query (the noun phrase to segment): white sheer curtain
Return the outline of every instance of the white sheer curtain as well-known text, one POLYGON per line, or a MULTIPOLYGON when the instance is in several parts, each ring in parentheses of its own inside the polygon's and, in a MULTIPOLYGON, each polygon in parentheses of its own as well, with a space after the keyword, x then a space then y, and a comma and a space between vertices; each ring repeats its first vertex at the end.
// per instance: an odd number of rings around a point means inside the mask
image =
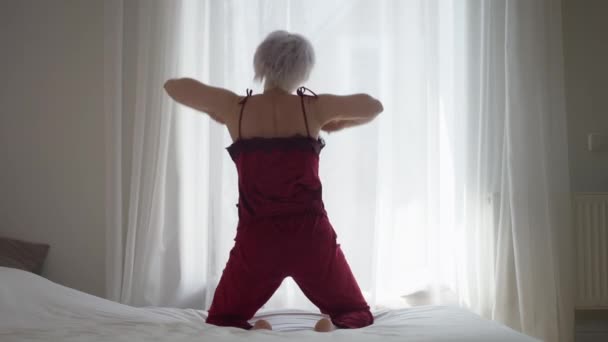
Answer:
MULTIPOLYGON (((572 326, 567 149, 563 92, 560 1, 463 1, 459 0, 349 1, 146 1, 135 0, 137 11, 138 28, 136 44, 123 48, 137 54, 135 122, 133 156, 124 264, 113 272, 110 292, 127 304, 208 308, 234 239, 236 223, 237 181, 235 169, 224 148, 231 143, 226 130, 203 115, 173 103, 161 90, 164 79, 187 76, 242 93, 247 86, 261 92, 261 86, 253 83, 252 56, 256 46, 271 30, 284 29, 305 34, 315 45, 318 63, 306 86, 318 92, 340 93, 367 92, 381 99, 386 110, 373 124, 326 136, 327 145, 321 156, 321 172, 325 203, 343 249, 365 295, 374 308, 427 304, 457 304, 548 341, 572 341, 572 326)), ((265 307, 313 307, 288 278, 265 307)), ((118 243, 110 249, 124 251, 118 243)))

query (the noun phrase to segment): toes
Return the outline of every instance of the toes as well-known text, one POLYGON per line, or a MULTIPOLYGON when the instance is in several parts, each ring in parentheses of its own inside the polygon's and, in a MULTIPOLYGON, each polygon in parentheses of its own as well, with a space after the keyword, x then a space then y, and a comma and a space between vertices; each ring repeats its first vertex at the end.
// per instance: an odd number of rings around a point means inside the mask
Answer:
POLYGON ((272 325, 271 327, 270 323, 265 320, 260 320, 256 321, 252 329, 255 330, 262 330, 260 329, 267 330, 272 330, 272 325))
POLYGON ((320 319, 316 324, 314 328, 315 331, 320 332, 329 332, 333 330, 334 330, 334 326, 330 320, 326 318, 322 318, 324 319, 320 319))

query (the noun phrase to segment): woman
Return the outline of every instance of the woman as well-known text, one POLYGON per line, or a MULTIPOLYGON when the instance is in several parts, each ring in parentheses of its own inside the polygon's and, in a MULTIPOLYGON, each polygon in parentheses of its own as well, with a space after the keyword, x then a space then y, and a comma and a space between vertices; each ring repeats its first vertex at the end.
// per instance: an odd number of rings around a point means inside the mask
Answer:
POLYGON ((291 276, 305 294, 331 321, 325 318, 318 321, 315 327, 316 331, 329 331, 335 328, 360 328, 373 323, 373 318, 336 239, 336 235, 329 221, 323 204, 318 170, 319 154, 325 143, 319 136, 320 130, 331 132, 372 121, 383 110, 382 103, 366 94, 343 96, 325 94, 317 95, 302 87, 297 89, 297 95, 291 95, 298 86, 307 80, 314 63, 314 52, 310 43, 303 36, 275 30, 257 48, 254 58, 255 78, 264 82, 264 93, 255 96, 248 90, 244 98, 228 90, 209 86, 188 78, 168 80, 165 84, 166 92, 176 101, 208 114, 217 122, 225 124, 234 142, 227 149, 237 168, 239 179, 238 227, 234 245, 218 286, 208 316, 207 323, 249 329, 272 329, 268 321, 258 320, 253 327, 248 322, 259 308, 270 298, 285 277, 291 276))

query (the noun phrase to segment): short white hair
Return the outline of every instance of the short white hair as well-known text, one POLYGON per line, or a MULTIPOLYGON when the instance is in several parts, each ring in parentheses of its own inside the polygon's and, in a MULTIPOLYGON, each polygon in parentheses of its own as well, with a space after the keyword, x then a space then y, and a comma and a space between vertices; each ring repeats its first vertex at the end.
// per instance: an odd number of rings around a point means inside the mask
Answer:
POLYGON ((254 80, 263 81, 268 85, 275 86, 287 91, 292 91, 308 79, 315 62, 315 57, 313 48, 310 42, 302 35, 290 33, 282 30, 278 30, 270 33, 257 48, 254 57, 253 63, 255 75, 254 80))

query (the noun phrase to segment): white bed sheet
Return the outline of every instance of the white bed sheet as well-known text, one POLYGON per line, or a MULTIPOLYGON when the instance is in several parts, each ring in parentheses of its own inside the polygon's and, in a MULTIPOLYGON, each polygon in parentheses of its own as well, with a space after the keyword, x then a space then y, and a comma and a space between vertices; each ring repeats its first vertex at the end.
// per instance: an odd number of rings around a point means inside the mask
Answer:
POLYGON ((354 330, 337 330, 330 333, 318 333, 311 330, 320 314, 296 310, 281 310, 263 311, 257 314, 255 319, 264 318, 271 322, 275 331, 247 331, 236 328, 223 328, 203 323, 207 312, 190 309, 152 308, 137 308, 113 302, 56 284, 36 275, 18 270, 0 267, 0 342, 23 341, 79 341, 88 342, 111 341, 213 341, 248 342, 289 340, 297 342, 320 341, 338 341, 361 342, 365 341, 452 342, 529 342, 538 341, 492 321, 486 320, 463 309, 452 307, 431 306, 397 310, 374 311, 375 323, 371 326, 354 330))

